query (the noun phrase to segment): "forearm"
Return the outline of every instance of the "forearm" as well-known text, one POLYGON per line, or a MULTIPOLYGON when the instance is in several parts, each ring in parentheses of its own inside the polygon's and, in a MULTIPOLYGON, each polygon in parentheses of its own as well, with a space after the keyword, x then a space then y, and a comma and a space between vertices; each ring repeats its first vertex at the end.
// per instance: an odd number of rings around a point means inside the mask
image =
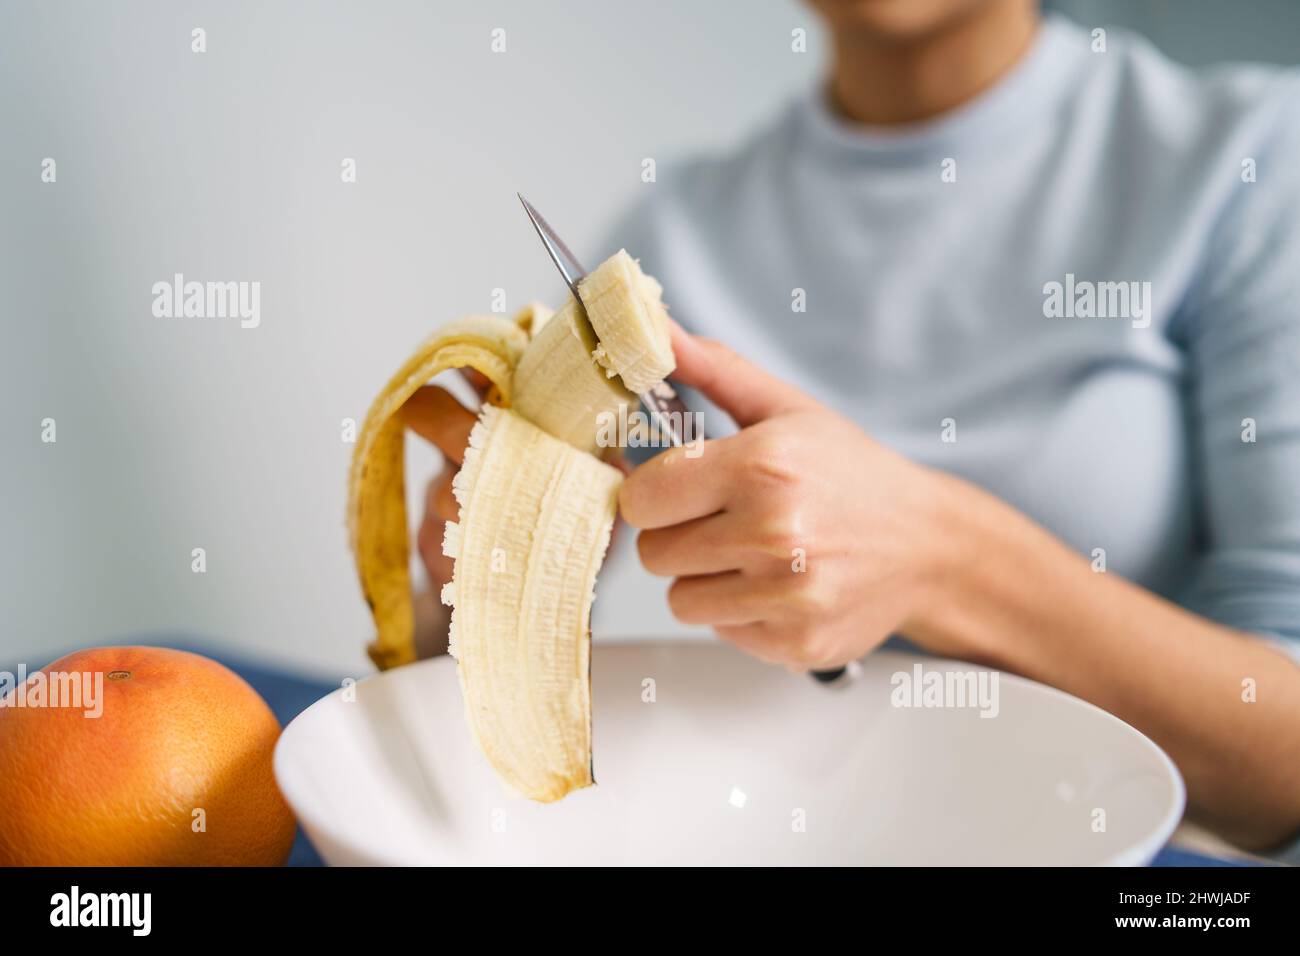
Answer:
POLYGON ((990 495, 954 479, 944 481, 952 499, 941 524, 947 558, 926 612, 907 624, 908 634, 923 645, 948 653, 960 648, 965 654, 1062 689, 1101 706, 1146 733, 1170 754, 1186 778, 1192 812, 1229 838, 1246 846, 1263 847, 1285 840, 1300 826, 1300 667, 1265 642, 1198 617, 1114 575, 1094 572, 1089 563, 1033 522, 990 495), (1254 703, 1243 700, 1246 679, 1254 681, 1254 703))

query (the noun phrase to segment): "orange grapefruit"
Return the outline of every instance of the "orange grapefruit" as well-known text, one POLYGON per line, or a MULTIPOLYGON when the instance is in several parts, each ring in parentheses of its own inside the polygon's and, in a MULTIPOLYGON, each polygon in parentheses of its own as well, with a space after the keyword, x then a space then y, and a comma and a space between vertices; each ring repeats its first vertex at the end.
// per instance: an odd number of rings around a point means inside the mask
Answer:
POLYGON ((294 839, 295 822, 274 781, 271 756, 281 728, 267 704, 247 683, 224 666, 196 654, 156 647, 110 647, 79 651, 56 661, 7 694, 7 706, 0 706, 0 865, 282 865, 294 839), (90 692, 77 700, 73 682, 90 692))

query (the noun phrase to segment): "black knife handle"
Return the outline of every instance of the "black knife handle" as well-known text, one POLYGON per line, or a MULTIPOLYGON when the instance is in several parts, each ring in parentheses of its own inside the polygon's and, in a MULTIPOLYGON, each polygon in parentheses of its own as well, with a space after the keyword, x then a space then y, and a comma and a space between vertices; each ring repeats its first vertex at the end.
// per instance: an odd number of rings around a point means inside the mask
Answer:
POLYGON ((817 681, 823 683, 830 683, 835 681, 844 675, 847 671, 847 666, 839 666, 841 667, 824 670, 814 670, 810 672, 811 676, 817 681))

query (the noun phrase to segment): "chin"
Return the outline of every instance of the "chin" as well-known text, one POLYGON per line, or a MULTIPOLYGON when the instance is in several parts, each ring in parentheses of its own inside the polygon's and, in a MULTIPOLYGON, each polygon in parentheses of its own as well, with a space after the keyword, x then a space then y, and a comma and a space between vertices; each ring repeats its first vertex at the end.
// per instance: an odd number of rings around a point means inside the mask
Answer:
POLYGON ((984 5, 1003 0, 809 0, 809 4, 833 27, 854 29, 878 35, 882 39, 905 41, 919 38, 937 31, 984 5))

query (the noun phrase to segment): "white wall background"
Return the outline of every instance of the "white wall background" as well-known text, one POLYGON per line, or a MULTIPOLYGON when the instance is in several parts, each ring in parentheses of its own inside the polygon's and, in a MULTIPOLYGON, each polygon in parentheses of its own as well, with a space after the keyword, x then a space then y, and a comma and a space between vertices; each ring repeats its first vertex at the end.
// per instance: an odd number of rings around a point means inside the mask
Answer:
MULTIPOLYGON (((704 3, 698 0, 509 2, 0 2, 0 659, 38 664, 69 648, 163 635, 188 635, 323 671, 362 671, 371 624, 355 583, 344 531, 345 471, 353 447, 340 441, 340 419, 363 416, 371 396, 414 344, 436 325, 461 313, 488 310, 492 288, 505 287, 511 308, 535 297, 558 302, 562 290, 513 198, 517 189, 530 196, 590 260, 604 224, 642 189, 639 163, 727 145, 818 76, 823 48, 813 15, 790 0, 704 3), (261 281, 262 326, 242 331, 235 320, 156 319, 150 286, 176 272, 193 279, 261 281), (790 53, 790 30, 809 28, 809 54, 790 53), (356 157, 359 182, 340 182, 342 158, 356 157), (507 53, 489 52, 493 27, 507 29, 507 53), (57 420, 57 444, 41 444, 40 422, 57 420), (207 549, 207 574, 189 570, 194 547, 207 549), (190 52, 193 27, 207 30, 207 53, 190 52), (43 158, 57 160, 57 184, 40 182, 43 158)), ((1191 59, 1286 56, 1278 37, 1296 37, 1296 4, 1262 3, 1251 17, 1238 4, 1097 4, 1084 13, 1104 23, 1133 18, 1151 31, 1167 27, 1177 52, 1191 59), (1259 45, 1236 42, 1249 22, 1259 45)), ((601 635, 657 631, 669 620, 659 597, 627 568, 603 589, 597 617, 601 635)), ((415 448, 410 481, 417 494, 435 458, 415 448)))
MULTIPOLYGON (((0 487, 1 659, 42 663, 63 649, 166 633, 193 635, 324 670, 360 670, 372 628, 355 582, 344 530, 345 470, 353 447, 340 441, 340 419, 363 416, 371 397, 409 350, 437 324, 465 312, 489 310, 492 288, 505 287, 511 309, 534 297, 558 301, 561 287, 514 197, 522 189, 590 256, 606 222, 641 189, 640 162, 727 143, 813 77, 819 57, 788 52, 792 26, 814 27, 811 15, 789 2, 746 3, 743 23, 722 4, 700 3, 222 3, 5 3, 0 9, 0 487), (192 279, 261 281, 262 326, 243 331, 235 320, 154 319, 151 286, 179 271, 192 279), (342 157, 357 158, 358 183, 341 183, 342 157), (507 53, 489 52, 493 27, 506 28, 507 53), (40 421, 57 421, 57 444, 40 443, 40 421), (56 158, 57 183, 40 182, 42 158, 56 158), (207 53, 190 52, 194 26, 207 30, 207 53), (207 549, 207 573, 190 572, 194 547, 207 549)), ((418 493, 435 456, 413 448, 410 485, 418 493)), ((644 630, 642 617, 629 607, 601 629, 644 630)))

